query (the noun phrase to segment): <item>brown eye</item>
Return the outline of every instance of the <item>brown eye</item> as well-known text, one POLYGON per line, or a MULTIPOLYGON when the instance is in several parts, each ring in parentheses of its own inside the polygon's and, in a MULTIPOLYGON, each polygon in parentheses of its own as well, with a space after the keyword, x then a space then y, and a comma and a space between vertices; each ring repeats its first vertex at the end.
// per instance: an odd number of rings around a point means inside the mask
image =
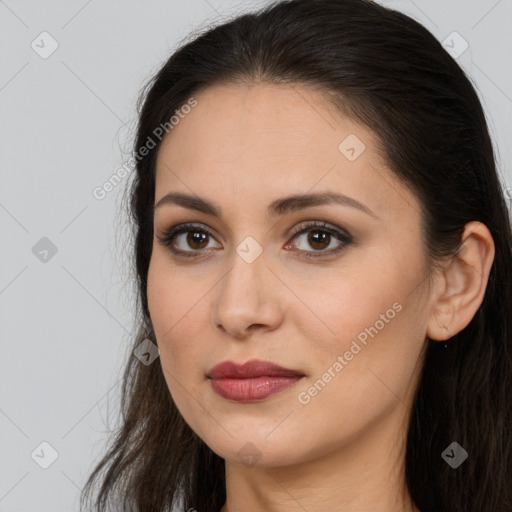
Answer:
POLYGON ((316 257, 329 256, 342 250, 353 241, 353 237, 346 232, 331 226, 324 222, 309 224, 302 224, 292 239, 295 242, 286 244, 286 249, 293 246, 298 247, 300 253, 304 253, 303 257, 316 257), (300 241, 302 235, 307 235, 302 243, 300 241))
POLYGON ((187 234, 186 241, 189 246, 194 249, 202 249, 206 246, 205 241, 207 242, 208 236, 205 232, 199 231, 188 231, 187 234))
POLYGON ((191 256, 195 256, 204 251, 212 240, 215 240, 209 231, 192 224, 185 224, 174 227, 162 234, 157 234, 157 238, 161 244, 169 247, 170 251, 178 255, 191 256))
POLYGON ((324 249, 328 246, 332 236, 324 231, 311 230, 308 234, 308 243, 314 248, 318 250, 324 249))

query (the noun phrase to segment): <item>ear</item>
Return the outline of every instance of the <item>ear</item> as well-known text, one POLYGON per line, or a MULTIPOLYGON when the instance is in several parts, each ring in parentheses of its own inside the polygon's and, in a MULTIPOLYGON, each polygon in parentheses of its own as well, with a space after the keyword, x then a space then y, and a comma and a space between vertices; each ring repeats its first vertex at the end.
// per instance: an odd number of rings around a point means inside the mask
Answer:
POLYGON ((494 259, 495 249, 493 238, 487 227, 481 222, 473 221, 466 224, 462 238, 459 251, 445 263, 442 264, 442 270, 436 278, 436 285, 434 295, 432 299, 432 311, 427 326, 427 335, 430 339, 439 341, 448 339, 464 329, 471 321, 483 300, 491 267, 494 259))

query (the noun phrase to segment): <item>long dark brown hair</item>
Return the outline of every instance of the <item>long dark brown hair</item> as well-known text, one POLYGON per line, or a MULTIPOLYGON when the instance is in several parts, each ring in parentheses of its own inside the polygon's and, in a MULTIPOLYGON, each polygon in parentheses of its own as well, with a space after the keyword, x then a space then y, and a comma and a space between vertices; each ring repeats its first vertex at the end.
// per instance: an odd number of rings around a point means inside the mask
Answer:
MULTIPOLYGON (((156 158, 160 143, 153 130, 165 124, 197 92, 212 85, 245 82, 313 85, 329 94, 333 108, 372 129, 379 138, 379 150, 391 170, 421 200, 423 233, 430 261, 457 253, 465 223, 476 220, 488 226, 495 243, 495 255, 484 299, 469 325, 444 344, 427 340, 428 350, 412 410, 406 448, 406 482, 413 501, 422 512, 511 512, 512 506, 512 242, 511 223, 482 106, 470 79, 430 32, 408 16, 368 0, 295 0, 278 2, 206 30, 180 46, 142 90, 138 105, 138 123, 134 151, 138 156, 129 194, 129 212, 133 227, 133 267, 136 272, 138 331, 131 350, 146 338, 156 342, 149 315, 147 297, 147 277, 152 248, 156 158), (467 460, 455 470, 440 455, 455 440, 470 454, 467 460), (141 159, 139 152, 150 136, 157 145, 141 159)), ((200 512, 218 512, 226 500, 224 462, 187 425, 172 400, 160 364, 145 365, 131 355, 124 371, 121 402, 122 420, 107 452, 91 474, 81 496, 81 505, 89 501, 92 490, 101 482, 93 507, 95 511, 113 510, 153 512, 194 509, 200 512)))

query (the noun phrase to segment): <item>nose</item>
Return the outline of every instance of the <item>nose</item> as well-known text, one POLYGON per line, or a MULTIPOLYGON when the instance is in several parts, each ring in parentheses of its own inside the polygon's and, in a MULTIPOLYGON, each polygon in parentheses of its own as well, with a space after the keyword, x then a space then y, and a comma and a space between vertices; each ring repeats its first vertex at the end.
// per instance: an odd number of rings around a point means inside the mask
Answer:
POLYGON ((244 339, 256 330, 265 331, 270 331, 279 327, 283 320, 284 300, 283 285, 275 275, 275 271, 270 270, 263 252, 256 260, 249 262, 236 253, 233 255, 231 267, 224 276, 218 286, 214 288, 216 295, 212 311, 212 322, 216 328, 238 339, 244 339))

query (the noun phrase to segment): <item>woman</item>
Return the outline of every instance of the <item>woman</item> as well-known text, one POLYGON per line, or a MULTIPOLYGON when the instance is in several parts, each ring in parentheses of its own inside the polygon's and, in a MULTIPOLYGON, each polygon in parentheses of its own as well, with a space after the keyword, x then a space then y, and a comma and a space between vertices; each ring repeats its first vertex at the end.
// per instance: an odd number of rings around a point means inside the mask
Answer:
POLYGON ((468 78, 432 34, 411 18, 367 0, 292 0, 274 5, 208 30, 175 52, 148 85, 141 104, 135 150, 137 170, 129 198, 135 233, 135 255, 141 324, 124 377, 123 422, 110 449, 86 483, 84 502, 101 474, 103 481, 94 506, 99 512, 112 503, 115 510, 279 511, 328 510, 390 512, 511 512, 512 258, 510 221, 481 104, 468 78))

